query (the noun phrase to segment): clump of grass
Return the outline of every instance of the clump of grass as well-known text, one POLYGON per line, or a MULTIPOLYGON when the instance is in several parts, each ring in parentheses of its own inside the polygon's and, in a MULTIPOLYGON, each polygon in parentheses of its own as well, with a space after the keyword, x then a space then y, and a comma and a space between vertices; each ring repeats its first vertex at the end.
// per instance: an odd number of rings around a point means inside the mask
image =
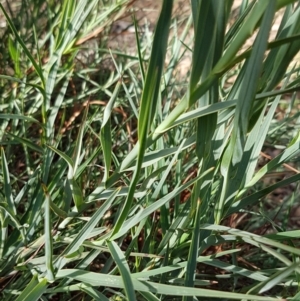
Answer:
POLYGON ((289 222, 290 211, 297 206, 299 173, 298 166, 300 139, 297 91, 299 68, 294 60, 299 48, 300 8, 291 1, 243 1, 239 14, 234 22, 230 19, 233 1, 191 1, 191 15, 177 36, 176 19, 172 20, 173 1, 163 1, 152 42, 150 58, 146 56, 147 48, 136 34, 137 53, 136 57, 110 53, 116 69, 106 76, 102 74, 106 51, 101 43, 84 44, 91 37, 110 24, 126 10, 127 1, 90 2, 82 1, 64 1, 60 8, 49 3, 43 12, 48 16, 39 20, 38 10, 33 11, 38 22, 30 25, 22 20, 18 25, 12 15, 0 4, 9 26, 4 35, 12 75, 2 74, 1 115, 1 201, 0 270, 3 300, 54 300, 58 294, 60 300, 78 299, 91 300, 168 300, 278 300, 299 298, 299 232, 289 222), (192 53, 191 71, 183 81, 187 83, 184 95, 175 74, 182 57, 187 51, 192 53), (268 40, 275 13, 280 9, 284 10, 275 40, 268 40), (294 184, 282 203, 268 197, 273 191, 294 184), (259 160, 266 147, 272 148, 274 140, 279 153, 262 164, 259 160), (80 62, 85 45, 94 45, 94 62, 80 62), (245 50, 244 44, 257 32, 254 43, 245 50), (265 181, 275 173, 282 178, 272 182, 265 181), (282 103, 288 104, 283 116, 278 117, 282 103), (192 44, 186 38, 190 32, 195 32, 192 44), (26 37, 20 26, 26 26, 26 37))

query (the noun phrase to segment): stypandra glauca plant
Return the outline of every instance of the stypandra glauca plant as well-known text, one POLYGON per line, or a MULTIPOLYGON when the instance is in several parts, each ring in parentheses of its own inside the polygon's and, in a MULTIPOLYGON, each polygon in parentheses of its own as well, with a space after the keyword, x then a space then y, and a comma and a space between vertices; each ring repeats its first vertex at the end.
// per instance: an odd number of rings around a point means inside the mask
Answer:
POLYGON ((90 37, 100 32, 108 36, 107 26, 130 10, 127 1, 62 1, 59 8, 49 1, 43 14, 22 2, 21 11, 31 10, 37 23, 15 18, 10 10, 0 5, 8 26, 3 33, 3 42, 7 48, 6 57, 11 73, 1 72, 1 196, 0 275, 2 300, 160 300, 299 300, 299 232, 290 219, 291 211, 299 205, 299 152, 300 146, 298 101, 299 79, 298 52, 300 48, 300 8, 298 0, 242 1, 237 14, 232 13, 234 1, 190 0, 188 17, 172 16, 172 9, 178 2, 163 0, 152 40, 134 19, 137 47, 136 56, 106 49, 105 38, 91 44, 90 37), (190 71, 178 78, 182 57, 191 55, 190 71), (291 185, 282 202, 268 196, 276 190, 291 185), (265 146, 276 151, 276 155, 261 163, 261 159, 265 146), (93 49, 93 62, 82 62, 81 54, 93 49), (103 63, 109 56, 114 65, 105 76, 103 63), (283 176, 275 181, 266 181, 274 174, 283 176), (278 29, 275 35, 270 36, 275 20, 278 29))

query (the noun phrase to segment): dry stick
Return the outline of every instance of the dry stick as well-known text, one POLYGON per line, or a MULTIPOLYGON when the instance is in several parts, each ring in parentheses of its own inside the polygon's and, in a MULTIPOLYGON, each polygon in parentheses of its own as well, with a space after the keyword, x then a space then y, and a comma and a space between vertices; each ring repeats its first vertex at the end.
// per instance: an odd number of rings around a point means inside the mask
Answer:
MULTIPOLYGON (((90 101, 88 100, 76 108, 74 108, 74 111, 72 115, 65 125, 61 130, 61 134, 65 133, 65 132, 79 115, 80 115, 83 109, 88 105, 93 105, 93 104, 105 106, 108 104, 104 101, 100 100, 94 100, 90 101)), ((119 113, 123 116, 123 121, 125 121, 127 119, 127 115, 125 111, 123 109, 116 107, 117 108, 113 108, 113 110, 119 113)), ((131 138, 131 130, 128 124, 126 122, 126 127, 129 135, 131 138)))
MULTIPOLYGON (((287 168, 289 170, 294 172, 298 174, 300 173, 300 171, 299 171, 291 166, 285 163, 283 163, 283 166, 287 168)), ((261 155, 266 158, 270 160, 274 159, 273 158, 265 153, 264 152, 260 152, 261 155)))

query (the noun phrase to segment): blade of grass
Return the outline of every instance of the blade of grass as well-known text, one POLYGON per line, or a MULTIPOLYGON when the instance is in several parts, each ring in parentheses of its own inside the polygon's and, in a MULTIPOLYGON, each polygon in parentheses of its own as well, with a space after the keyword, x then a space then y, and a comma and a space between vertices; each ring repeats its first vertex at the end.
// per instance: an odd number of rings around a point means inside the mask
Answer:
MULTIPOLYGON (((180 286, 160 284, 148 281, 140 281, 136 279, 132 279, 133 286, 136 291, 148 292, 152 292, 157 294, 161 294, 169 296, 196 296, 210 298, 224 298, 236 300, 240 300, 246 298, 255 301, 278 301, 278 298, 274 298, 270 297, 227 292, 223 292, 221 293, 217 291, 207 289, 193 288, 188 288, 180 286)), ((73 269, 66 269, 60 270, 57 274, 57 279, 68 277, 77 280, 92 286, 99 286, 120 288, 124 288, 122 277, 118 276, 108 275, 103 276, 102 274, 100 278, 98 273, 73 269)), ((50 289, 51 293, 60 292, 67 290, 71 291, 73 287, 75 290, 79 290, 82 284, 59 289, 50 289)))
POLYGON ((45 96, 45 92, 44 89, 45 85, 45 81, 42 70, 41 66, 37 64, 31 53, 27 47, 26 46, 19 34, 12 21, 5 10, 2 4, 0 2, 0 8, 2 11, 10 27, 13 32, 16 39, 22 48, 28 58, 32 64, 40 79, 42 83, 42 89, 39 91, 42 92, 43 96, 45 96))
MULTIPOLYGON (((73 160, 68 156, 64 153, 57 149, 49 145, 46 145, 49 149, 56 153, 65 160, 68 164, 69 169, 68 172, 68 179, 67 184, 72 194, 77 210, 80 210, 81 206, 83 206, 84 200, 83 202, 83 197, 82 192, 75 179, 75 164, 73 160)), ((78 161, 78 151, 79 153, 78 147, 80 150, 81 146, 80 145, 78 146, 77 144, 77 151, 74 152, 75 156, 75 160, 77 158, 78 161)))
POLYGON ((202 177, 206 175, 207 173, 212 172, 213 169, 209 169, 204 173, 182 185, 176 188, 168 194, 163 197, 150 205, 143 210, 139 215, 136 215, 131 218, 126 220, 124 223, 123 227, 119 231, 119 232, 112 236, 111 239, 114 240, 120 237, 125 234, 128 230, 155 211, 157 210, 166 203, 173 199, 174 197, 189 187, 202 177))
MULTIPOLYGON (((267 44, 267 41, 273 18, 275 11, 275 2, 271 2, 266 8, 261 27, 254 44, 253 50, 249 59, 243 67, 245 71, 239 94, 239 100, 237 104, 232 135, 228 146, 224 153, 221 165, 221 173, 224 178, 224 185, 225 189, 222 190, 221 197, 217 204, 215 214, 215 220, 218 225, 222 221, 225 202, 232 202, 233 198, 236 194, 239 187, 243 185, 243 179, 241 179, 241 173, 244 173, 247 159, 248 153, 244 153, 244 149, 248 130, 250 113, 252 108, 259 80, 259 76, 261 71, 263 59, 267 44)), ((258 1, 262 6, 262 1, 258 1)))
POLYGON ((121 78, 118 82, 110 99, 106 106, 104 111, 100 134, 100 139, 102 147, 105 166, 105 168, 104 175, 102 180, 105 184, 109 176, 111 165, 112 147, 111 126, 111 115, 113 108, 113 106, 116 100, 119 93, 120 88, 122 84, 121 78))
POLYGON ((6 201, 6 202, 8 206, 12 212, 15 217, 17 214, 17 212, 13 197, 11 187, 9 170, 8 165, 3 147, 1 147, 1 160, 2 170, 4 182, 4 193, 6 201))
POLYGON ((7 135, 13 138, 14 140, 10 141, 12 142, 17 141, 19 143, 24 144, 29 148, 39 153, 43 153, 43 148, 28 139, 19 137, 20 136, 15 135, 11 133, 7 132, 7 135))
POLYGON ((135 301, 136 299, 134 288, 132 280, 130 273, 130 270, 125 257, 123 253, 119 247, 115 242, 109 242, 108 240, 107 244, 113 259, 117 266, 120 272, 124 286, 125 291, 128 299, 129 300, 135 301))
POLYGON ((160 16, 157 25, 154 37, 151 55, 143 92, 142 97, 140 110, 139 114, 138 129, 139 147, 136 166, 125 203, 122 211, 113 229, 112 235, 116 234, 121 228, 129 212, 133 202, 134 192, 138 181, 147 144, 147 138, 151 123, 153 122, 157 105, 158 94, 160 89, 161 76, 164 65, 164 60, 167 47, 167 44, 173 1, 169 0, 168 1, 164 0, 163 3, 160 16))
POLYGON ((92 287, 86 287, 88 286, 84 287, 84 285, 81 290, 86 293, 95 300, 98 301, 109 301, 109 299, 107 298, 101 293, 96 289, 95 289, 92 287))
POLYGON ((37 280, 35 275, 27 286, 17 298, 16 301, 36 301, 40 299, 40 298, 46 290, 47 288, 47 281, 46 279, 42 279, 39 283, 37 280))
POLYGON ((287 279, 287 277, 295 271, 295 269, 299 267, 299 263, 295 263, 275 273, 269 277, 264 281, 261 282, 253 288, 249 290, 249 293, 256 293, 260 294, 264 293, 277 285, 287 279))
POLYGON ((54 266, 59 270, 64 266, 65 262, 65 256, 78 250, 81 245, 86 238, 89 234, 94 228, 105 213, 110 207, 113 202, 117 196, 120 189, 116 189, 114 192, 105 202, 94 214, 91 218, 78 233, 72 243, 68 245, 68 246, 60 255, 55 261, 54 266))
POLYGON ((252 206, 260 202, 261 198, 265 196, 273 191, 278 188, 286 186, 292 183, 294 183, 300 180, 300 174, 295 175, 271 185, 266 188, 262 189, 259 191, 243 198, 243 199, 237 201, 229 207, 226 206, 226 210, 228 207, 228 211, 226 211, 226 216, 228 216, 236 212, 239 212, 240 210, 249 206, 252 206))
POLYGON ((46 278, 49 282, 53 282, 55 278, 54 274, 53 261, 53 257, 52 228, 50 206, 50 196, 47 190, 47 188, 45 184, 41 183, 43 191, 44 191, 45 198, 44 209, 44 222, 45 244, 45 257, 46 261, 45 263, 47 272, 46 277, 46 278))
POLYGON ((8 119, 19 120, 17 119, 24 120, 30 122, 36 123, 40 125, 40 122, 32 117, 28 116, 25 116, 17 114, 0 114, 0 119, 8 119))

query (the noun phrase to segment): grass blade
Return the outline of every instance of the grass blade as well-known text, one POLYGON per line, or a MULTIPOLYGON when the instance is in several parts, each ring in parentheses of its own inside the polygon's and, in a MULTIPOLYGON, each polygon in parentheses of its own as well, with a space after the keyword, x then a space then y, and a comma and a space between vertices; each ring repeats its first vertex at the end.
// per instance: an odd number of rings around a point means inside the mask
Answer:
POLYGON ((17 212, 14 201, 11 189, 10 178, 9 170, 8 165, 3 147, 1 147, 1 160, 2 170, 4 181, 4 191, 6 202, 8 206, 14 215, 16 216, 17 212))
POLYGON ((105 108, 103 116, 103 121, 101 126, 100 137, 103 153, 105 165, 105 170, 103 180, 104 184, 107 180, 109 176, 111 166, 112 148, 111 126, 111 115, 113 108, 113 106, 117 98, 121 86, 122 84, 120 79, 116 86, 112 96, 105 108))
POLYGON ((129 300, 135 301, 136 299, 134 288, 131 277, 130 272, 130 270, 125 257, 123 253, 119 247, 115 242, 112 241, 107 243, 108 247, 113 258, 120 272, 124 286, 125 291, 128 299, 129 300))
POLYGON ((45 253, 47 274, 46 275, 47 280, 50 282, 54 281, 54 276, 53 261, 53 257, 52 228, 50 206, 50 202, 51 202, 49 193, 48 193, 46 185, 42 183, 42 187, 45 195, 44 213, 44 217, 45 221, 44 222, 45 244, 45 253))
POLYGON ((23 292, 17 297, 16 301, 36 301, 40 299, 40 298, 46 290, 47 288, 47 281, 46 279, 42 279, 39 283, 37 280, 35 276, 34 276, 30 283, 27 286, 23 292))
MULTIPOLYGON (((161 294, 169 296, 192 296, 210 298, 225 298, 235 300, 241 300, 246 298, 255 301, 278 301, 278 298, 274 298, 270 297, 253 295, 249 294, 243 294, 227 292, 222 292, 221 296, 219 292, 213 290, 196 288, 187 288, 180 286, 160 284, 148 281, 140 281, 136 279, 132 279, 133 285, 136 291, 148 292, 152 292, 157 294, 161 294)), ((124 288, 122 277, 118 276, 108 275, 101 275, 100 278, 98 273, 73 269, 66 269, 60 270, 57 274, 57 278, 63 278, 68 277, 92 286, 100 286, 109 287, 124 288)), ((65 291, 60 289, 53 289, 52 292, 65 291)), ((78 285, 74 286, 74 290, 78 290, 80 289, 78 285)), ((71 287, 67 289, 71 290, 71 287)))
MULTIPOLYGON (((46 87, 45 86, 45 82, 41 66, 38 65, 33 57, 31 53, 26 46, 22 39, 19 35, 17 30, 14 25, 12 21, 5 10, 2 4, 0 2, 0 8, 2 11, 10 27, 13 32, 16 39, 22 48, 26 55, 29 59, 38 75, 42 83, 42 88, 46 87)), ((43 94, 45 96, 44 91, 45 90, 40 90, 43 94)))
POLYGON ((134 192, 138 181, 147 144, 147 136, 156 111, 158 95, 159 94, 161 77, 164 64, 164 60, 167 47, 167 42, 173 1, 169 0, 164 0, 160 16, 157 25, 153 43, 150 61, 145 81, 145 84, 142 96, 141 105, 139 116, 138 128, 139 148, 136 166, 124 207, 115 225, 112 235, 116 234, 122 226, 130 210, 133 200, 134 192))
POLYGON ((77 251, 89 234, 94 228, 105 213, 110 207, 112 203, 115 199, 117 196, 120 189, 116 189, 115 191, 106 201, 96 212, 76 236, 72 243, 66 248, 55 262, 55 266, 57 269, 61 269, 64 265, 66 261, 64 257, 76 251, 77 251))

